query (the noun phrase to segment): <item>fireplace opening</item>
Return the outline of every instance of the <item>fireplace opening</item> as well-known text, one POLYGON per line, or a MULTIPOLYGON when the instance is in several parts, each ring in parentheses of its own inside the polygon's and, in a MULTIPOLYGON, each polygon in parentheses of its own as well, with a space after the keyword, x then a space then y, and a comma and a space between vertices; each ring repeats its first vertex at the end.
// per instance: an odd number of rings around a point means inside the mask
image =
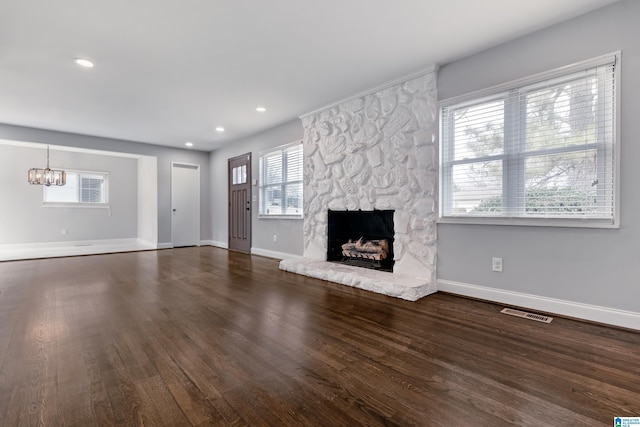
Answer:
POLYGON ((391 272, 393 271, 394 258, 393 249, 394 233, 393 210, 353 211, 340 211, 328 210, 328 238, 327 261, 391 272))

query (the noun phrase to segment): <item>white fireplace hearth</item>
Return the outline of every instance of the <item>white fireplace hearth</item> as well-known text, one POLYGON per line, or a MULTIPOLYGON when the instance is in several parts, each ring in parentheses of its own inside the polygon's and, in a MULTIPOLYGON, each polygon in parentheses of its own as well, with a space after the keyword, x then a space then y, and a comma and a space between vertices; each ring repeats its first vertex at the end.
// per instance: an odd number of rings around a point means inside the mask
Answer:
POLYGON ((375 92, 347 100, 302 117, 304 132, 304 257, 284 260, 280 264, 281 269, 413 301, 436 291, 436 234, 438 182, 436 71, 432 69, 421 76, 387 86, 375 92), (328 230, 328 210, 393 210, 394 235, 393 240, 393 273, 379 271, 327 262, 328 230))
POLYGON ((306 258, 293 258, 280 261, 280 269, 286 271, 357 288, 407 300, 415 301, 436 291, 435 283, 431 283, 426 279, 398 273, 393 273, 351 266, 306 258))

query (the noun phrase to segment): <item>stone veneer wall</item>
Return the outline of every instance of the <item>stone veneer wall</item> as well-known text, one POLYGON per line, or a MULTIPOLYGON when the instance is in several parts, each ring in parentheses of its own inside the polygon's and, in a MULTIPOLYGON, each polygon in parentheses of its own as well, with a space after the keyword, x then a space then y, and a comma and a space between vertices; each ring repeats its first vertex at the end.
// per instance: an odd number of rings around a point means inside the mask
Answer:
POLYGON ((327 243, 327 210, 351 210, 394 209, 395 240, 394 245, 395 261, 394 272, 426 278, 435 285, 437 199, 438 195, 437 112, 436 75, 435 71, 358 98, 354 98, 303 117, 305 166, 304 171, 304 257, 326 261, 327 243))

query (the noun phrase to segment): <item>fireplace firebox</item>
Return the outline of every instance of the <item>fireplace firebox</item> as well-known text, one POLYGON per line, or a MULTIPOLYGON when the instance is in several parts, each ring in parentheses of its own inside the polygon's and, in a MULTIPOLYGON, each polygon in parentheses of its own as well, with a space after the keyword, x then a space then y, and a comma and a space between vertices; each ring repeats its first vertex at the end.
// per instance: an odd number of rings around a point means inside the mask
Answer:
POLYGON ((393 210, 353 211, 342 211, 328 210, 328 234, 327 261, 391 272, 393 271, 394 257, 393 251, 394 231, 393 210))

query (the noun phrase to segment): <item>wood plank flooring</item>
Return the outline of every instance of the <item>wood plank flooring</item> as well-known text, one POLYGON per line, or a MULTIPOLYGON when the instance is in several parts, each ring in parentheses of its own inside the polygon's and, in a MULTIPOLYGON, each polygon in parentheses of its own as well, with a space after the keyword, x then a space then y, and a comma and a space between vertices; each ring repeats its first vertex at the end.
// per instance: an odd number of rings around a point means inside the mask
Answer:
POLYGON ((558 318, 549 325, 499 314, 500 306, 444 294, 434 294, 414 303, 279 271, 277 261, 208 247, 0 263, 0 425, 89 426, 205 426, 611 426, 614 416, 640 416, 640 333, 558 318))

